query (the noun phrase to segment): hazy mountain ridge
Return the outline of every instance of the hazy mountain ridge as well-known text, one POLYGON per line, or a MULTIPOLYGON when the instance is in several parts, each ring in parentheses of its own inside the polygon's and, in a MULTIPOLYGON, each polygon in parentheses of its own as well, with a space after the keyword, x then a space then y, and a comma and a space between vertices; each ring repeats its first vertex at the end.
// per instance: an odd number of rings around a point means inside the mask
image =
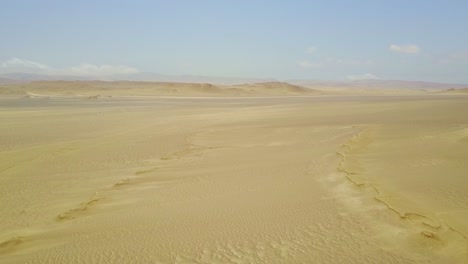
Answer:
POLYGON ((0 77, 0 85, 5 85, 9 84, 22 83, 23 81, 7 78, 4 78, 0 77))
POLYGON ((468 86, 467 84, 440 83, 434 82, 414 81, 392 80, 360 80, 345 82, 321 81, 299 80, 290 80, 289 83, 300 85, 305 87, 318 89, 331 88, 348 88, 371 89, 409 89, 432 90, 457 89, 464 88, 468 86))
POLYGON ((0 74, 0 78, 10 79, 22 82, 37 81, 44 81, 42 80, 52 81, 112 81, 159 82, 192 83, 209 83, 221 85, 229 85, 245 83, 252 83, 276 81, 276 79, 270 78, 253 78, 231 77, 200 76, 196 75, 168 75, 156 73, 148 73, 142 72, 142 73, 123 75, 83 76, 61 75, 45 75, 25 73, 6 73, 0 74))
POLYGON ((108 96, 262 96, 266 95, 271 96, 279 96, 321 94, 320 91, 286 83, 278 82, 270 82, 236 85, 217 85, 206 83, 162 82, 124 81, 32 81, 34 82, 6 85, 0 89, 0 94, 7 95, 23 95, 29 97, 45 97, 65 96, 69 97, 78 96, 99 96, 103 95, 108 96))
POLYGON ((366 80, 344 81, 297 80, 287 80, 281 81, 271 78, 267 79, 257 78, 218 77, 189 75, 167 75, 155 73, 140 73, 128 75, 90 76, 52 75, 44 75, 24 73, 4 73, 0 75, 0 84, 4 84, 25 83, 35 81, 105 81, 109 82, 124 81, 134 82, 183 83, 209 83, 215 85, 236 85, 260 83, 275 83, 280 82, 307 88, 320 90, 327 89, 341 88, 356 89, 381 89, 436 90, 457 89, 466 88, 468 84, 440 83, 434 82, 414 81, 392 80, 366 80))
POLYGON ((451 88, 449 89, 448 89, 441 91, 442 93, 459 94, 468 94, 468 88, 464 88, 458 89, 451 88))

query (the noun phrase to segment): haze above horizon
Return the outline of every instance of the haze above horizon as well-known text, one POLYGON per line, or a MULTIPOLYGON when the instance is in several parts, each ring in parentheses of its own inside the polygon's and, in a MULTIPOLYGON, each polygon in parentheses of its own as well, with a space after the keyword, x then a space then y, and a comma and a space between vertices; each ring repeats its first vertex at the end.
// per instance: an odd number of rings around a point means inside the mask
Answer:
POLYGON ((187 74, 209 76, 257 78, 339 80, 382 79, 416 80, 434 82, 468 83, 468 37, 466 33, 468 2, 462 1, 333 1, 318 3, 311 1, 142 1, 59 1, 8 0, 2 1, 0 12, 3 21, 0 25, 0 73, 20 72, 37 74, 91 76, 130 75, 147 72, 177 75, 187 74))

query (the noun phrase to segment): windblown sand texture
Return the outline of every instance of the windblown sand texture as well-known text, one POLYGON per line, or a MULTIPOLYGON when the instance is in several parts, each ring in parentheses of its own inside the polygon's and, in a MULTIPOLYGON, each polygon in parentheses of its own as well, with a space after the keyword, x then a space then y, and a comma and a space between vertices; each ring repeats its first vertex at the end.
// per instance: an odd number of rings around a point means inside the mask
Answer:
MULTIPOLYGON (((255 97, 189 98, 119 97, 119 92, 110 91, 94 99, 44 97, 0 97, 0 263, 468 263, 468 97, 459 95, 255 97)), ((283 91, 297 90, 287 87, 283 91)))

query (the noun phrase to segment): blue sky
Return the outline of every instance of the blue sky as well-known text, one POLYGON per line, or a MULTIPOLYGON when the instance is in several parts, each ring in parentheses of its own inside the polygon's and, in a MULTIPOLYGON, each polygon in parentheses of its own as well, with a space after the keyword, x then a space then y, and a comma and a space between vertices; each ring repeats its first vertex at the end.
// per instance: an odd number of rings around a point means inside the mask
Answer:
POLYGON ((188 74, 213 76, 291 79, 349 80, 371 78, 468 83, 468 1, 395 0, 391 1, 368 0, 364 1, 202 1, 151 1, 147 0, 119 1, 2 0, 0 11, 0 72, 30 72, 50 74, 96 75, 115 74, 132 74, 140 72, 156 72, 164 74, 188 74))

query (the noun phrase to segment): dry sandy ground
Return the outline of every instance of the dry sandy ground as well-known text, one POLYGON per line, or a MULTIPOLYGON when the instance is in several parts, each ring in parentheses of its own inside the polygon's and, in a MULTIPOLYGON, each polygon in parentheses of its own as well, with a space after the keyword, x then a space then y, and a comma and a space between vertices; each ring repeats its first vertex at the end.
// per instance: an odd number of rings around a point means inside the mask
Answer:
POLYGON ((261 98, 108 98, 104 100, 9 98, 0 98, 0 263, 468 263, 468 96, 344 96, 261 98))

